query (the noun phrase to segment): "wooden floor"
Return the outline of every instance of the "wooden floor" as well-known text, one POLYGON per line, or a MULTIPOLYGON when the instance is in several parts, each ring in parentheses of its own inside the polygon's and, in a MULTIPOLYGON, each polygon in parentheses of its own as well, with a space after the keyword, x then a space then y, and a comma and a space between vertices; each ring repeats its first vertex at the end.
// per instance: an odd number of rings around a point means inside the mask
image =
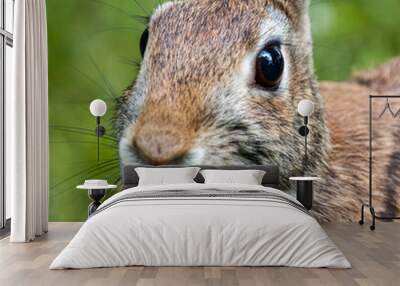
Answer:
POLYGON ((51 223, 49 233, 41 239, 29 244, 10 244, 7 238, 0 241, 0 286, 35 285, 71 286, 80 285, 132 285, 143 286, 164 285, 168 286, 191 285, 224 285, 228 286, 297 285, 380 285, 385 286, 400 285, 400 223, 379 223, 375 232, 369 231, 368 225, 360 226, 355 224, 345 225, 324 225, 324 228, 354 266, 351 270, 320 269, 307 269, 276 267, 179 267, 173 268, 159 267, 137 267, 79 270, 48 270, 48 266, 54 258, 58 254, 80 227, 80 223, 51 223))

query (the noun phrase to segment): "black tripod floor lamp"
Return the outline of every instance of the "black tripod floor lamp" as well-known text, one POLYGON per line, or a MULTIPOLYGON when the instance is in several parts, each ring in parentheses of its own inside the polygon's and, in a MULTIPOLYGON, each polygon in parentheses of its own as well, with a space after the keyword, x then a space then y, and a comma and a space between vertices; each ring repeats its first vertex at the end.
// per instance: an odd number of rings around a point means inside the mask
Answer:
POLYGON ((101 160, 100 159, 100 137, 104 136, 106 132, 106 128, 101 125, 101 117, 104 116, 107 111, 107 106, 105 102, 103 100, 99 99, 94 99, 90 104, 90 111, 92 115, 96 117, 96 127, 95 131, 97 139, 97 161, 101 160))

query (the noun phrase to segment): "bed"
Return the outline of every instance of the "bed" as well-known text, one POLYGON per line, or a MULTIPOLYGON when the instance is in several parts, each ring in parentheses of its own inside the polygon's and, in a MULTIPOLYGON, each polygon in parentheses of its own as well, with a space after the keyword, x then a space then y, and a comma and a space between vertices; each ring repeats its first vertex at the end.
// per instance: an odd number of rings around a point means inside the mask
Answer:
POLYGON ((99 267, 142 266, 272 266, 350 268, 350 263, 323 230, 319 224, 305 208, 291 196, 279 190, 279 169, 275 166, 197 166, 202 169, 256 169, 265 171, 261 185, 217 184, 205 184, 201 174, 196 175, 195 183, 145 186, 138 186, 139 178, 135 170, 136 166, 125 166, 122 171, 124 190, 106 200, 99 208, 84 224, 72 240, 50 265, 50 269, 89 268, 99 267))

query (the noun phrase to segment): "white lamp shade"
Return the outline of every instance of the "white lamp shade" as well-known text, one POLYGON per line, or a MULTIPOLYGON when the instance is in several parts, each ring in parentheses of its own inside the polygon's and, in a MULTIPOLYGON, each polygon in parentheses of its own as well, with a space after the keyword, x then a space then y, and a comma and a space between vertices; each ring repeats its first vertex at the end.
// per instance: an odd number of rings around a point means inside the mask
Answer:
POLYGON ((307 117, 305 116, 310 116, 314 111, 314 104, 312 101, 305 99, 303 100, 301 100, 298 105, 298 113, 302 116, 307 117))
POLYGON ((90 105, 90 111, 93 116, 99 117, 103 116, 106 112, 107 110, 107 106, 105 102, 103 100, 99 99, 96 99, 92 101, 90 105))

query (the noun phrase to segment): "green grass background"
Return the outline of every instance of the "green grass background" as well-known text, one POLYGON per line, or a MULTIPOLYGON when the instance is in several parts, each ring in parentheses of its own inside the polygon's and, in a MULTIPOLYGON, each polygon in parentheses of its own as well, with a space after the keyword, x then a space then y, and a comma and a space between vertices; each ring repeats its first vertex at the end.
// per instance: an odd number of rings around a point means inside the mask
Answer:
MULTIPOLYGON (((67 0, 47 0, 49 55, 50 153, 50 221, 85 221, 89 200, 85 191, 74 189, 87 178, 103 178, 113 182, 117 180, 119 176, 117 145, 112 139, 112 129, 109 122, 113 111, 114 103, 113 96, 119 96, 136 76, 137 69, 131 62, 140 60, 138 42, 144 27, 132 18, 131 14, 148 16, 157 4, 158 0, 67 0), (100 163, 96 159, 96 139, 94 135, 95 120, 88 111, 89 102, 97 98, 102 98, 108 103, 109 111, 103 121, 109 132, 110 137, 102 139, 100 163)), ((320 80, 346 80, 353 71, 374 66, 400 54, 400 39, 399 35, 400 17, 400 0, 311 0, 311 11, 316 72, 320 80)))

